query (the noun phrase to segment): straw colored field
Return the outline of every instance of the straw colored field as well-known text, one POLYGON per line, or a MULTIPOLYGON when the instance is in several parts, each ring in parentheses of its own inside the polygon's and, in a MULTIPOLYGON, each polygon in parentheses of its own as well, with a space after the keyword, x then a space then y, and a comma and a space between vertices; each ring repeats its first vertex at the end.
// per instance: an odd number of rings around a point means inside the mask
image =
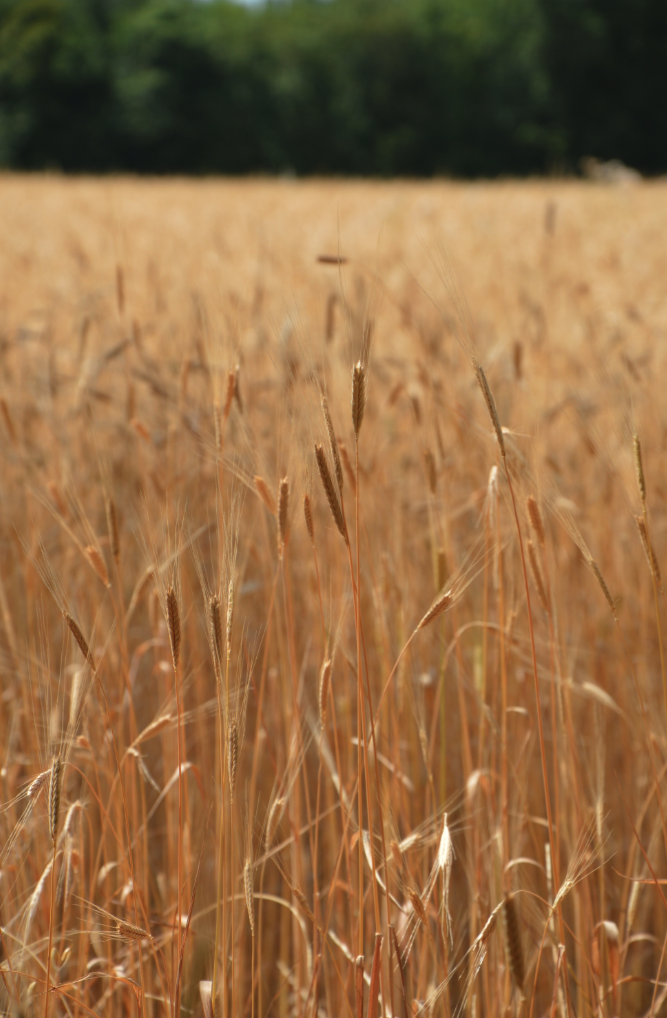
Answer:
POLYGON ((346 1015, 657 1014, 667 1001, 664 877, 666 857, 667 690, 662 639, 666 607, 660 575, 667 519, 665 381, 667 185, 600 188, 572 183, 499 184, 80 180, 0 178, 1 619, 0 1010, 8 1014, 103 1014, 346 1015))

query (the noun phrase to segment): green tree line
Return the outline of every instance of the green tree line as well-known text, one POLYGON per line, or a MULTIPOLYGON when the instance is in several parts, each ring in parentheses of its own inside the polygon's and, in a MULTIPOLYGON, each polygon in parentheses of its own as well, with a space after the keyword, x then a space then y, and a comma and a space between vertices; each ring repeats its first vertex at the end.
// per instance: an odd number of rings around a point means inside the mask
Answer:
POLYGON ((17 168, 166 173, 247 173, 489 176, 575 170, 581 157, 619 158, 649 174, 667 170, 667 0, 280 0, 253 9, 220 0, 0 0, 0 165, 17 168))

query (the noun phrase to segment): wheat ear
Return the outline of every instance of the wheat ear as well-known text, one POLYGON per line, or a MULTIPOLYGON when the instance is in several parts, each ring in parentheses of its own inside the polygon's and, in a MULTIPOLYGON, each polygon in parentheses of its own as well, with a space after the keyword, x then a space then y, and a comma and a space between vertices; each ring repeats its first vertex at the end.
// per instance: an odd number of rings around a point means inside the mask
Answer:
POLYGON ((360 360, 354 366, 352 372, 352 394, 351 403, 352 421, 356 439, 358 442, 359 435, 363 420, 366 402, 366 372, 360 360))
POLYGON ((338 529, 346 544, 348 544, 348 538, 347 529, 340 502, 332 480, 324 450, 321 444, 316 444, 315 451, 318 469, 325 494, 331 513, 338 529))
POLYGON ((279 549, 279 555, 282 557, 283 552, 287 545, 289 538, 289 522, 288 518, 289 504, 289 481, 287 477, 280 480, 279 491, 279 496, 277 513, 278 519, 279 549))
POLYGON ((505 459, 506 453, 503 434, 494 400, 483 369, 480 363, 476 361, 473 364, 476 377, 487 407, 496 435, 502 457, 505 459))
POLYGON ((515 894, 508 894, 504 900, 502 909, 506 948, 510 967, 514 981, 518 989, 522 994, 525 977, 525 970, 524 959, 519 918, 515 894))
POLYGON ((314 546, 314 528, 311 503, 309 495, 306 493, 303 497, 303 509, 305 522, 307 530, 311 542, 314 546))
POLYGON ((526 501, 527 510, 531 526, 541 546, 544 547, 545 543, 545 532, 542 518, 537 501, 534 496, 530 495, 526 501))
POLYGON ((95 663, 87 642, 76 620, 65 610, 62 613, 64 618, 82 653, 94 672, 96 668, 95 663))
POLYGON ((180 614, 177 596, 174 587, 170 586, 167 591, 166 596, 167 620, 174 668, 175 672, 178 668, 180 657, 181 633, 180 618, 180 614))

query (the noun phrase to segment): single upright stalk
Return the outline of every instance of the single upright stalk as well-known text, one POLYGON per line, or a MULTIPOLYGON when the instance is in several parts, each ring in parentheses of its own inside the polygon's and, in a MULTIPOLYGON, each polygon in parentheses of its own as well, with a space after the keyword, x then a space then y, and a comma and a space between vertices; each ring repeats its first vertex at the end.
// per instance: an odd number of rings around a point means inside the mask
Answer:
MULTIPOLYGON (((258 766, 260 756, 259 745, 259 736, 262 725, 263 709, 268 663, 268 653, 270 645, 275 596, 280 568, 276 568, 273 580, 267 615, 267 628, 264 640, 264 657, 262 666, 257 705, 257 721, 254 740, 253 761, 250 785, 250 794, 249 801, 254 802, 255 796, 258 766)), ((263 860, 260 876, 260 888, 257 947, 258 995, 258 1014, 262 1015, 262 940, 263 918, 263 900, 262 896, 264 875, 266 860, 263 860)))
POLYGON ((504 585, 499 513, 496 515, 498 567, 498 607, 499 647, 501 671, 501 805, 503 840, 503 864, 506 865, 509 859, 509 835, 508 774, 507 739, 507 667, 505 641, 505 620, 504 585))
MULTIPOLYGON (((178 932, 179 955, 180 953, 181 929, 181 902, 182 880, 182 838, 183 828, 182 805, 182 759, 181 736, 181 719, 182 715, 179 688, 179 677, 178 670, 175 666, 174 672, 177 708, 177 741, 178 747, 177 760, 179 773, 178 784, 178 803, 179 813, 177 859, 177 871, 178 879, 176 925, 178 932)), ((180 990, 177 988, 174 1013, 177 1017, 180 1013, 180 990)))
POLYGON ((254 991, 255 971, 255 941, 254 922, 251 925, 251 973, 250 977, 251 991, 251 1018, 254 1018, 255 1012, 255 995, 254 991))
MULTIPOLYGON (((357 642, 357 666, 359 710, 358 729, 359 746, 363 732, 363 751, 373 894, 376 934, 380 933, 381 925, 377 876, 375 863, 372 806, 363 685, 363 669, 361 657, 362 638, 360 571, 360 516, 359 436, 364 414, 366 398, 366 369, 359 361, 352 371, 352 419, 355 437, 355 505, 356 573, 355 617, 357 642)), ((375 746, 375 731, 368 666, 366 661, 366 678, 370 715, 370 731, 376 762, 375 769, 385 872, 387 860, 377 764, 377 752, 375 746)), ((358 757, 359 777, 359 804, 360 826, 362 821, 361 802, 361 765, 358 757)), ((360 918, 360 955, 363 955, 363 914, 360 918)), ((384 1000, 384 981, 381 971, 380 976, 383 1014, 385 1009, 384 1000)), ((363 881, 362 845, 360 836, 360 881, 363 881)), ((361 904, 363 909, 363 884, 360 883, 361 904)))
MULTIPOLYGON (((319 740, 319 754, 315 815, 315 827, 313 865, 313 910, 314 914, 313 935, 316 956, 319 949, 320 904, 319 875, 319 821, 322 781, 323 762, 322 747, 330 687, 330 680, 332 664, 331 659, 327 659, 327 641, 319 571, 315 544, 312 512, 309 495, 305 494, 303 503, 306 526, 311 542, 316 575, 323 643, 322 647, 323 663, 320 674, 319 699, 320 733, 319 740)), ((317 969, 313 990, 314 1001, 313 1008, 317 1009, 318 989, 320 968, 317 969)))
MULTIPOLYGON (((364 902, 363 875, 363 803, 362 792, 363 788, 362 747, 362 740, 365 736, 363 721, 363 696, 361 650, 359 594, 358 584, 359 578, 359 553, 358 530, 357 525, 357 593, 355 599, 355 619, 357 662, 357 759, 358 777, 358 811, 359 833, 358 856, 359 906, 358 929, 358 956, 364 957, 364 920, 363 916, 364 902)), ((358 521, 358 485, 355 497, 356 512, 358 521)), ((369 800, 367 806, 369 817, 371 805, 369 800)), ((358 458, 358 443, 357 445, 357 460, 358 458)))
POLYGON ((48 1018, 48 1014, 50 997, 50 981, 51 959, 52 948, 53 926, 55 903, 55 888, 56 882, 55 878, 56 856, 56 843, 54 839, 51 869, 51 900, 50 905, 49 928, 46 981, 44 1018, 48 1018))
POLYGON ((212 987, 212 998, 214 1013, 216 1005, 217 996, 218 962, 221 945, 222 932, 221 927, 221 900, 224 901, 224 854, 223 849, 225 833, 224 814, 225 790, 225 770, 224 766, 225 754, 225 734, 223 715, 222 691, 218 682, 218 760, 221 783, 221 800, 218 833, 218 844, 219 848, 218 857, 216 906, 216 927, 212 987))
POLYGON ((229 669, 231 653, 231 627, 233 611, 233 587, 230 582, 228 594, 226 654, 225 669, 225 694, 226 700, 223 707, 222 690, 218 684, 218 738, 221 796, 219 832, 219 848, 217 886, 216 933, 212 987, 212 997, 214 1012, 216 1007, 218 980, 218 963, 222 951, 222 979, 223 1015, 226 1015, 227 999, 226 933, 227 925, 225 866, 226 845, 225 830, 225 803, 226 797, 225 762, 228 750, 225 718, 229 718, 229 669))
POLYGON ((46 983, 44 1018, 48 1018, 48 1014, 50 994, 50 976, 55 900, 55 874, 56 854, 63 765, 62 759, 59 754, 52 761, 51 773, 49 787, 48 815, 49 827, 49 833, 53 847, 53 851, 51 867, 51 902, 50 907, 46 983))
MULTIPOLYGON (((666 724, 667 722, 667 677, 661 627, 658 595, 657 580, 655 568, 651 567, 652 582, 656 617, 656 623, 659 646, 665 712, 666 724)), ((642 503, 642 510, 645 530, 649 547, 651 548, 649 528, 648 529, 647 508, 645 498, 642 503)))
POLYGON ((643 531, 642 536, 644 540, 646 553, 648 558, 652 576, 657 628, 661 666, 666 722, 667 720, 667 678, 660 621, 656 569, 656 561, 653 553, 648 524, 645 475, 643 469, 643 463, 640 440, 636 431, 633 436, 633 446, 636 476, 642 505, 643 531))
POLYGON ((230 886, 231 894, 230 898, 231 918, 231 999, 231 1014, 233 1018, 236 1013, 235 972, 235 875, 234 869, 235 865, 234 839, 233 832, 234 821, 233 814, 233 800, 230 787, 230 886))
MULTIPOLYGON (((181 634, 179 605, 174 587, 170 586, 166 593, 166 614, 171 646, 177 711, 177 723, 176 727, 177 741, 178 793, 177 888, 176 911, 174 934, 177 939, 178 949, 177 956, 180 955, 181 935, 182 851, 183 818, 181 726, 182 728, 182 713, 180 693, 179 672, 181 634)), ((176 987, 173 1004, 175 1018, 180 1014, 180 988, 176 987)))
MULTIPOLYGON (((228 993, 228 985, 226 948, 227 942, 227 890, 225 880, 225 870, 226 842, 223 831, 220 848, 223 868, 222 877, 222 946, 223 955, 222 960, 223 1006, 222 1012, 224 1017, 227 1013, 228 993)), ((226 713, 226 718, 229 718, 230 704, 229 673, 231 651, 229 611, 228 607, 228 634, 226 652, 225 679, 226 713)), ((223 817, 225 812, 224 777, 224 762, 229 750, 227 725, 225 725, 224 752, 222 763, 221 779, 223 791, 222 805, 223 817)))

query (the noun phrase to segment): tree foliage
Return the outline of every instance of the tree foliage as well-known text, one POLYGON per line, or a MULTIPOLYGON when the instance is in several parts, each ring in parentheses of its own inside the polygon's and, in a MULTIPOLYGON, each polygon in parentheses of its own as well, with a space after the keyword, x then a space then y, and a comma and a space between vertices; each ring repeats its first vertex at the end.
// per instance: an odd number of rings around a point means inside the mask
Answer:
POLYGON ((68 171, 126 170, 144 172, 244 173, 249 171, 391 175, 469 175, 525 174, 575 166, 581 156, 617 157, 652 173, 667 168, 666 92, 667 7, 662 0, 281 0, 253 10, 219 0, 0 0, 0 161, 7 166, 34 169, 56 166, 68 171))

